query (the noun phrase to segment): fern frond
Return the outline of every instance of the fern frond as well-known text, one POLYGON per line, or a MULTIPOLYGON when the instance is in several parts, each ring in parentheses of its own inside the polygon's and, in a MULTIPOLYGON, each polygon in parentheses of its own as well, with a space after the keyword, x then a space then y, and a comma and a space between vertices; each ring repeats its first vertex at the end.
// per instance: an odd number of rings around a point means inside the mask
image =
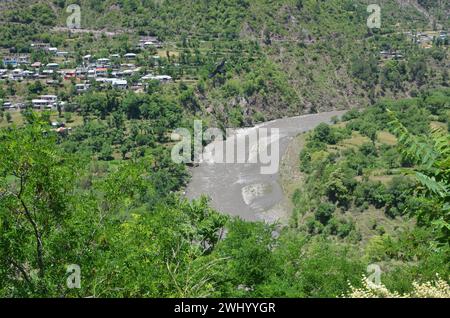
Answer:
POLYGON ((424 141, 419 140, 416 136, 412 135, 402 123, 397 119, 392 111, 387 110, 392 119, 389 123, 397 137, 400 145, 401 144, 404 146, 403 153, 405 156, 411 159, 415 162, 421 164, 427 168, 431 168, 439 157, 440 153, 432 146, 428 143, 424 141))
POLYGON ((450 230, 450 223, 447 222, 442 218, 439 219, 434 221, 433 220, 432 224, 439 229, 444 229, 450 230))
POLYGON ((444 131, 442 127, 437 127, 432 129, 431 133, 433 140, 435 149, 443 156, 446 157, 450 156, 450 135, 444 131))
POLYGON ((448 187, 448 185, 447 185, 442 182, 438 181, 433 177, 428 176, 423 174, 419 172, 415 172, 416 179, 418 180, 420 184, 424 186, 427 190, 444 198, 449 196, 448 187))

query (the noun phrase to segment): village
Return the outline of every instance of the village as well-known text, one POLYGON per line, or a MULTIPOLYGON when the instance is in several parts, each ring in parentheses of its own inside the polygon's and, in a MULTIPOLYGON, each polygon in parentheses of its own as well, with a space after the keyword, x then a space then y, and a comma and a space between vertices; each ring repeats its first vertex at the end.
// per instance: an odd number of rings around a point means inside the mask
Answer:
MULTIPOLYGON (((61 50, 46 43, 38 42, 30 44, 30 51, 46 57, 48 63, 32 59, 32 54, 3 54, 2 62, 3 66, 0 70, 0 82, 7 81, 30 83, 39 81, 43 85, 50 87, 57 87, 65 83, 72 85, 76 94, 82 94, 95 87, 99 89, 112 88, 122 90, 131 90, 135 92, 144 92, 147 86, 152 80, 163 84, 173 82, 173 77, 165 74, 146 73, 147 67, 140 66, 139 52, 154 52, 164 45, 155 37, 141 37, 133 52, 128 52, 122 55, 118 54, 111 54, 107 56, 101 56, 88 54, 81 57, 81 63, 77 63, 73 53, 61 50), (75 63, 76 67, 72 68, 66 67, 75 63)), ((57 95, 46 94, 30 100, 4 100, 1 107, 6 111, 15 111, 30 107, 37 110, 51 110, 64 109, 67 101, 59 100, 57 95)), ((155 71, 160 72, 164 67, 158 67, 161 56, 156 54, 150 57, 150 63, 155 71)))
MULTIPOLYGON (((82 94, 95 88, 96 90, 110 88, 144 93, 149 84, 153 81, 164 84, 174 81, 173 74, 165 71, 162 60, 170 56, 169 51, 162 50, 166 45, 155 36, 140 36, 131 52, 104 54, 96 52, 82 56, 78 56, 73 52, 53 47, 50 43, 42 42, 30 42, 29 53, 22 54, 18 53, 13 54, 7 49, 0 50, 0 83, 4 82, 33 83, 37 82, 46 87, 52 88, 56 91, 61 85, 71 85, 75 94, 82 94)), ((43 94, 27 100, 14 99, 0 100, 2 109, 6 111, 15 111, 30 107, 37 110, 50 110, 63 109, 67 101, 59 99, 56 94, 43 94)), ((436 45, 448 45, 449 39, 446 31, 431 31, 411 32, 402 33, 413 43, 423 49, 429 49, 436 45)), ((399 50, 387 49, 378 53, 381 60, 401 60, 405 58, 404 53, 399 50)), ((175 63, 175 67, 180 65, 175 63)))
MULTIPOLYGON (((429 49, 433 48, 433 45, 448 45, 449 43, 448 33, 445 31, 433 31, 413 32, 409 31, 403 33, 410 41, 422 49, 429 49)), ((405 58, 404 53, 398 50, 392 49, 387 50, 383 50, 379 52, 379 55, 382 60, 401 60, 405 58)))
POLYGON ((412 41, 424 49, 429 49, 433 47, 433 43, 437 44, 438 46, 439 44, 448 45, 449 43, 448 34, 446 31, 440 30, 442 31, 427 31, 412 33, 414 32, 407 32, 406 35, 412 39, 412 41))

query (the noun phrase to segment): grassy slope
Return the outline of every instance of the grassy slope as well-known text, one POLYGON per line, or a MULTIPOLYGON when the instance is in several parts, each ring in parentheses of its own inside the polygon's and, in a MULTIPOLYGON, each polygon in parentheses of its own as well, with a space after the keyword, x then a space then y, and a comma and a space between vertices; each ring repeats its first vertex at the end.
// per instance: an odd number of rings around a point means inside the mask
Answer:
MULTIPOLYGON (((401 228, 409 228, 414 225, 414 221, 410 219, 401 217, 393 218, 387 217, 383 209, 378 209, 371 205, 363 212, 357 207, 353 206, 346 212, 336 212, 338 218, 350 220, 355 224, 356 229, 361 236, 361 245, 364 246, 373 236, 385 233, 394 234, 401 228)), ((298 135, 291 143, 288 148, 281 164, 280 175, 283 190, 288 197, 292 200, 295 195, 297 189, 305 189, 305 179, 307 175, 299 170, 300 165, 299 154, 304 146, 309 133, 298 135)), ((370 140, 366 137, 354 132, 352 137, 341 141, 335 146, 328 146, 328 152, 331 153, 357 147, 370 140)), ((378 132, 377 145, 379 146, 383 144, 391 145, 396 143, 396 137, 385 131, 378 132)), ((374 181, 379 181, 386 184, 396 175, 388 175, 383 171, 372 171, 369 176, 369 180, 374 181)), ((309 217, 314 215, 311 211, 299 217, 299 226, 304 226, 309 217)), ((355 177, 360 183, 361 177, 355 177)), ((294 209, 296 207, 290 206, 294 209)))

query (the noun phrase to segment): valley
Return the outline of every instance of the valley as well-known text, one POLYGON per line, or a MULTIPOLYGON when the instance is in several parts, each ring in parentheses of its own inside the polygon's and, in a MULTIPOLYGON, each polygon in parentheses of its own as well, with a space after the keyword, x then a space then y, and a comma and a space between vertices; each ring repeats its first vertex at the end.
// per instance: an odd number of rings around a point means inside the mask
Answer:
POLYGON ((25 0, 0 2, 0 299, 49 298, 126 298, 176 299, 178 311, 206 313, 210 299, 287 298, 346 298, 450 298, 450 57, 450 2, 431 0, 158 0, 25 0))

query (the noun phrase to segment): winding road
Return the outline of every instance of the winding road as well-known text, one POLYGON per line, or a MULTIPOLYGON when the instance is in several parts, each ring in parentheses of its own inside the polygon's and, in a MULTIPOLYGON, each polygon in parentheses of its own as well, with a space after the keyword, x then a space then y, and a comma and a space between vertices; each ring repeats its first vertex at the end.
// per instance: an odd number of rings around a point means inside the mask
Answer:
POLYGON ((313 114, 275 120, 261 124, 251 128, 239 129, 230 134, 225 141, 214 141, 205 148, 202 161, 198 166, 192 169, 192 178, 186 190, 186 196, 190 199, 196 199, 203 195, 210 196, 212 206, 219 211, 234 216, 238 216, 244 220, 286 223, 289 217, 290 212, 280 184, 279 165, 290 141, 299 134, 313 129, 322 122, 330 122, 332 117, 342 115, 346 111, 334 111, 325 113, 313 114), (223 163, 215 161, 213 154, 217 153, 214 149, 236 149, 237 140, 246 141, 245 153, 246 163, 223 163), (250 158, 258 155, 258 150, 270 144, 269 139, 272 143, 279 140, 279 151, 275 150, 272 158, 270 151, 268 153, 273 162, 277 163, 276 169, 269 174, 263 174, 261 168, 269 164, 255 163, 248 163, 250 158), (268 139, 273 136, 269 133, 269 138, 261 142, 263 138, 259 138, 260 142, 253 140, 249 136, 257 130, 259 132, 261 128, 279 128, 279 138, 268 139))

